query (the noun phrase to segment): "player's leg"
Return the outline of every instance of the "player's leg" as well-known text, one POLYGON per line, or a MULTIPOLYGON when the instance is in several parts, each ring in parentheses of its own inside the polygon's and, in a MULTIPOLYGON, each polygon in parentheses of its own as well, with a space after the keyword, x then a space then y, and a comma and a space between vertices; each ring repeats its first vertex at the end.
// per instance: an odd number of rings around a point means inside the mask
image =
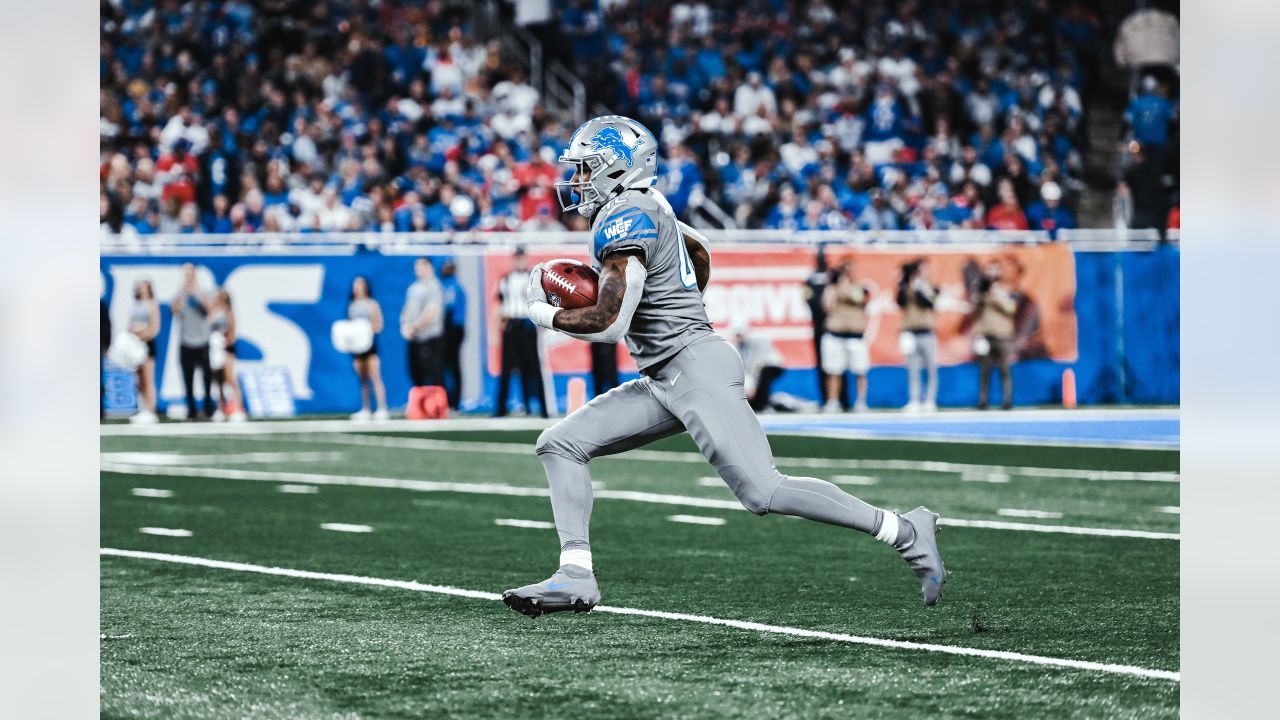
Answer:
POLYGON ((600 598, 594 577, 589 535, 589 527, 593 498, 587 463, 593 458, 623 452, 681 431, 683 426, 652 394, 648 377, 622 385, 600 396, 543 432, 534 447, 546 471, 551 494, 553 515, 561 544, 560 568, 549 580, 504 592, 503 599, 511 608, 534 617, 548 612, 589 610, 600 598))
POLYGON ((862 531, 894 547, 906 558, 921 581, 927 605, 936 602, 945 572, 933 538, 937 516, 922 507, 903 516, 870 505, 821 479, 785 475, 777 469, 763 428, 747 404, 742 387, 742 364, 730 345, 717 337, 690 345, 658 374, 653 383, 665 393, 665 404, 687 429, 702 452, 746 508, 756 514, 774 513, 791 515, 862 531))

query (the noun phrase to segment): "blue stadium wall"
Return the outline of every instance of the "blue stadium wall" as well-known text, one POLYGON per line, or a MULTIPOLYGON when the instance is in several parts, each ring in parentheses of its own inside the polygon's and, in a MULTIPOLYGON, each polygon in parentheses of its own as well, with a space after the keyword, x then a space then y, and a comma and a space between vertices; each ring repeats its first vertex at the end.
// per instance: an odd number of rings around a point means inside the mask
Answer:
MULTIPOLYGON (((270 358, 242 332, 240 361, 292 366, 299 413, 340 413, 359 409, 358 391, 348 356, 333 350, 329 338, 331 322, 344 317, 348 289, 356 274, 375 278, 375 294, 387 314, 387 327, 378 340, 391 406, 401 405, 409 390, 405 343, 395 331, 398 309, 412 278, 412 257, 367 253, 339 256, 262 255, 160 256, 103 256, 101 262, 105 299, 120 330, 127 316, 130 279, 141 275, 173 284, 179 264, 191 260, 207 270, 206 281, 251 287, 267 286, 268 291, 232 293, 262 307, 277 325, 259 327, 277 343, 278 333, 291 334, 290 344, 270 358), (281 297, 273 297, 271 288, 280 288, 281 297)), ((1062 402, 1062 370, 1074 367, 1080 404, 1175 404, 1179 402, 1179 251, 1173 245, 1142 252, 1075 252, 1079 357, 1075 364, 1033 359, 1014 364, 1014 404, 1044 405, 1062 402)), ((485 337, 482 264, 476 258, 458 257, 459 277, 470 298, 468 340, 479 339, 470 352, 470 368, 478 368, 490 338, 485 337)), ((973 363, 941 368, 938 399, 941 406, 973 406, 977 400, 978 367, 973 363)), ((906 371, 900 367, 876 367, 869 374, 869 403, 874 407, 898 407, 906 400, 906 371)), ((179 397, 168 305, 161 305, 162 324, 157 357, 162 405, 179 397)), ((818 377, 814 370, 787 370, 775 388, 806 399, 816 399, 818 377)), ((475 412, 491 412, 498 379, 488 375, 470 380, 468 408, 475 412)), ((556 375, 555 386, 562 408, 571 374, 556 375)), ((992 378, 992 404, 1001 402, 998 378, 992 378)), ((157 293, 163 302, 169 294, 162 288, 157 293)), ((520 398, 519 387, 513 387, 513 397, 520 398)), ((242 315, 254 307, 237 309, 242 315)))

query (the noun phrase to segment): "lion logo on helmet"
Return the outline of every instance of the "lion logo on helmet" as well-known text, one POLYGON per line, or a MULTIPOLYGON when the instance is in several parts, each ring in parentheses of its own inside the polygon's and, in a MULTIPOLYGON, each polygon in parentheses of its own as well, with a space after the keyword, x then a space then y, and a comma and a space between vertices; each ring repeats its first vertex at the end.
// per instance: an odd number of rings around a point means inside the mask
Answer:
POLYGON ((592 150, 602 150, 606 148, 612 148, 616 154, 624 158, 628 167, 633 165, 633 152, 645 141, 641 136, 634 145, 628 147, 623 139, 619 130, 613 127, 604 127, 589 139, 592 150))

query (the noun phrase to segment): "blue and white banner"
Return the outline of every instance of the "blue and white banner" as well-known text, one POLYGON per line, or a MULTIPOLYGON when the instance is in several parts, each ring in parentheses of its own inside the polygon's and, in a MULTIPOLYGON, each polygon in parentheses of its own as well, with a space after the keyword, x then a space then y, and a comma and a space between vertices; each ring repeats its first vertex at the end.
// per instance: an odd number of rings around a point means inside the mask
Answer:
MULTIPOLYGON (((460 287, 466 296, 465 338, 461 350, 463 410, 492 411, 500 355, 490 346, 493 276, 506 266, 511 246, 456 245, 427 245, 421 255, 405 247, 376 251, 350 251, 351 246, 309 247, 166 247, 146 256, 135 249, 101 257, 104 295, 117 331, 127 326, 136 281, 151 280, 162 312, 156 362, 160 408, 183 397, 176 328, 167 302, 177 294, 183 262, 193 262, 205 290, 223 287, 230 293, 237 319, 239 374, 262 368, 282 368, 288 375, 299 414, 346 413, 359 409, 360 395, 350 356, 334 349, 329 335, 332 322, 345 318, 351 283, 357 275, 368 278, 387 321, 377 340, 390 407, 404 407, 410 386, 406 343, 398 332, 398 320, 417 256, 429 257, 439 267, 447 257, 455 259, 460 287)), ((1016 405, 1061 403, 1061 375, 1067 366, 1076 370, 1079 403, 1177 403, 1179 399, 1178 294, 1179 253, 1175 245, 1134 252, 1075 252, 1075 311, 1079 325, 1079 354, 1077 360, 1023 359, 1014 367, 1016 405), (1126 298, 1122 311, 1116 297, 1126 298)), ((732 276, 732 263, 722 262, 712 281, 727 289, 708 294, 708 306, 717 324, 763 303, 804 313, 799 275, 765 294, 747 292, 744 286, 723 285, 732 276)), ((952 407, 976 402, 977 370, 972 362, 941 368, 939 403, 952 407)), ((871 369, 869 402, 874 407, 896 407, 906 401, 906 372, 901 366, 879 365, 871 369)), ((558 406, 563 407, 569 378, 584 376, 585 361, 569 368, 571 351, 561 343, 548 351, 558 360, 545 364, 558 406)), ((812 401, 817 395, 817 373, 811 368, 789 367, 774 388, 812 401)), ((762 247, 727 243, 716 246, 722 260, 735 253, 759 256, 762 247)), ((115 377, 110 384, 113 402, 127 405, 128 384, 115 377)), ((581 244, 538 249, 561 254, 583 251, 581 244)), ((635 376, 632 364, 623 363, 622 380, 635 376)), ((800 318, 794 330, 798 333, 809 331, 800 318)), ((520 397, 520 383, 513 381, 513 396, 520 397)))
MULTIPOLYGON (((403 405, 409 389, 406 341, 400 336, 398 319, 408 286, 414 281, 413 264, 418 255, 391 255, 360 253, 349 255, 266 256, 261 254, 156 256, 121 255, 101 257, 104 295, 115 328, 125 329, 134 300, 133 289, 139 280, 150 280, 161 308, 161 327, 157 342, 156 373, 161 407, 184 397, 178 358, 178 332, 168 302, 178 293, 182 263, 194 262, 202 289, 226 288, 231 297, 237 324, 237 365, 241 375, 257 367, 280 367, 288 371, 299 414, 349 412, 359 408, 359 392, 350 356, 334 349, 329 336, 332 322, 346 318, 348 298, 354 277, 368 277, 375 298, 381 305, 387 322, 377 339, 390 405, 403 405)), ((464 291, 473 296, 480 292, 478 257, 457 257, 457 272, 464 291)), ((484 328, 477 321, 463 346, 464 362, 473 355, 471 367, 479 367, 484 328)), ((482 397, 478 378, 464 386, 464 396, 482 397)), ((448 255, 428 255, 438 268, 448 255)))

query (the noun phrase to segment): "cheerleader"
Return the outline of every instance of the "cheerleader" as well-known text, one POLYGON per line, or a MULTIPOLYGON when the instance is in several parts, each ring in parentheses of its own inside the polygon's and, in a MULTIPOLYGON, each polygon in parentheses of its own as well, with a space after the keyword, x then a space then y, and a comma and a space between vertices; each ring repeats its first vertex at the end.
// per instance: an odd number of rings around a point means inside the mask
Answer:
POLYGON ((370 419, 379 420, 386 420, 389 416, 387 409, 384 384, 382 379, 376 337, 383 327, 383 315, 380 305, 373 297, 369 281, 364 276, 357 276, 353 282, 349 300, 347 316, 349 320, 363 319, 370 323, 374 337, 368 349, 361 353, 353 355, 353 364, 360 386, 362 409, 351 416, 353 420, 361 421, 370 419), (370 413, 369 387, 372 387, 378 408, 376 412, 370 413))
POLYGON ((226 289, 220 289, 215 295, 211 311, 210 327, 211 332, 222 337, 223 350, 221 367, 214 370, 215 384, 219 394, 219 406, 214 416, 214 421, 225 419, 231 422, 243 422, 247 419, 244 411, 236 371, 237 347, 236 322, 230 295, 226 289))
POLYGON ((147 359, 137 368, 138 382, 138 412, 130 418, 131 422, 139 424, 151 424, 157 422, 155 376, 156 336, 160 329, 160 317, 159 306, 155 298, 152 283, 148 280, 139 280, 134 287, 134 303, 129 316, 128 330, 144 342, 147 348, 147 359))

